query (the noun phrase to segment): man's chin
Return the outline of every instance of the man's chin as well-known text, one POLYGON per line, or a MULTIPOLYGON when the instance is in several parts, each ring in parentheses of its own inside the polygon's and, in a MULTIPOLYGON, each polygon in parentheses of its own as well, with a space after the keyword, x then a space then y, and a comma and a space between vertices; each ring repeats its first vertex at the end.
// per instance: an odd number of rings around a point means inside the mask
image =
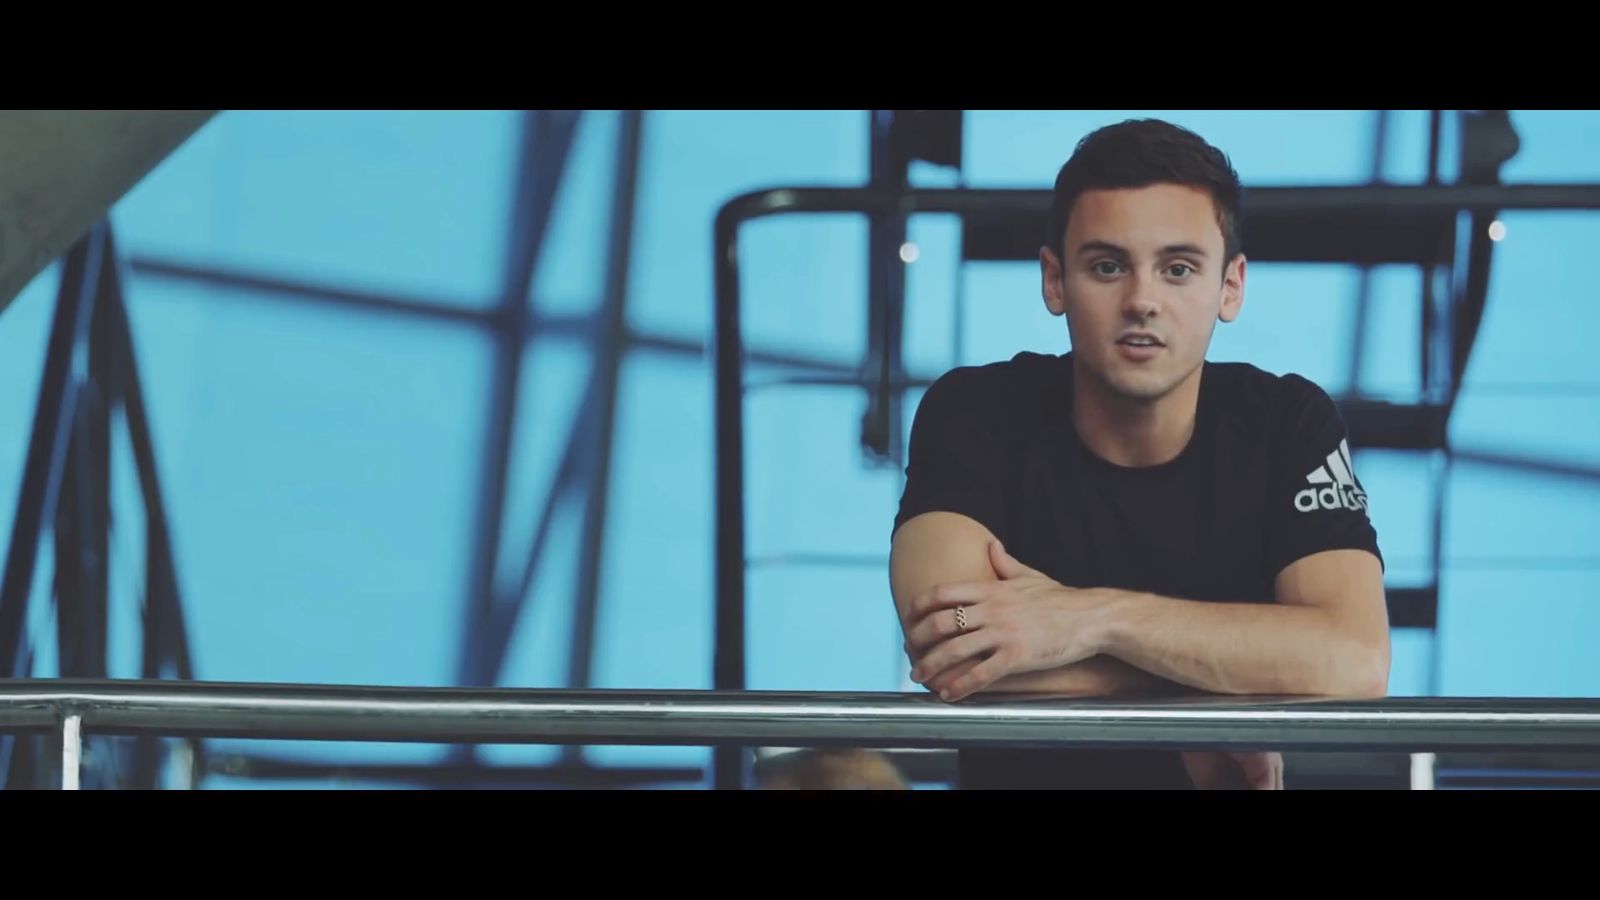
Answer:
POLYGON ((1110 393, 1120 398, 1137 402, 1154 402, 1168 395, 1176 386, 1176 380, 1153 372, 1129 373, 1116 371, 1104 374, 1101 380, 1110 393))

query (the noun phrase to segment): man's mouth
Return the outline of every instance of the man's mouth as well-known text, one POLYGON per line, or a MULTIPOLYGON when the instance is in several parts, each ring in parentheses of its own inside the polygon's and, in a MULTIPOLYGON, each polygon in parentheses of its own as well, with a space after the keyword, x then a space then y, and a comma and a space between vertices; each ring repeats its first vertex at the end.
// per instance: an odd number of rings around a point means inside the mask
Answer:
POLYGON ((1143 334, 1135 334, 1131 335, 1126 335, 1119 339, 1117 343, 1137 347, 1154 347, 1165 346, 1163 342, 1151 335, 1143 334))

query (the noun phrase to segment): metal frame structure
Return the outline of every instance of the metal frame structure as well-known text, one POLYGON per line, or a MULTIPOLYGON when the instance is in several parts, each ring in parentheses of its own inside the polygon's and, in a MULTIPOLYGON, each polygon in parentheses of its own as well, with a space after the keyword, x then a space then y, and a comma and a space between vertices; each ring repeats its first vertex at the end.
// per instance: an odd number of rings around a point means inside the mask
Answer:
MULTIPOLYGON (((192 679, 193 672, 170 534, 122 289, 125 276, 119 267, 109 226, 101 222, 74 246, 65 257, 15 521, 0 589, 0 674, 8 678, 27 678, 33 665, 25 627, 41 540, 47 527, 53 529, 58 655, 63 678, 105 678, 107 645, 111 443, 113 412, 123 411, 145 508, 145 590, 141 601, 143 678, 192 679)), ((37 747, 0 734, 0 782, 15 788, 36 783, 37 747)), ((136 743, 125 784, 153 788, 158 774, 158 748, 149 740, 136 743)), ((197 762, 204 759, 197 745, 191 752, 197 762)))
MULTIPOLYGON (((459 667, 462 685, 495 685, 560 503, 576 497, 583 503, 582 547, 569 679, 575 687, 589 684, 602 565, 602 539, 620 363, 624 347, 638 346, 685 355, 704 355, 704 348, 692 342, 629 333, 623 316, 644 113, 622 111, 616 149, 604 294, 599 312, 587 317, 549 317, 539 314, 530 291, 582 114, 577 111, 531 111, 524 114, 505 274, 498 304, 489 311, 323 286, 160 259, 134 258, 125 264, 132 273, 254 291, 282 300, 337 305, 376 313, 408 315, 487 330, 495 339, 473 552, 464 605, 465 624, 459 667), (520 576, 510 591, 495 583, 522 362, 529 344, 540 334, 582 335, 596 344, 596 365, 520 576)), ((69 441, 67 428, 83 390, 67 371, 86 353, 96 276, 82 277, 80 269, 116 265, 107 227, 66 259, 62 291, 0 604, 0 649, 19 648, 1 659, 0 676, 20 677, 29 670, 23 644, 34 559, 46 524, 54 518, 62 470, 102 476, 84 484, 105 490, 105 459, 67 452, 83 444, 101 452, 103 427, 87 422, 84 439, 69 441)), ((61 493, 61 503, 99 519, 55 521, 58 561, 56 591, 64 677, 104 676, 104 547, 109 501, 97 495, 75 493, 76 476, 61 493), (79 553, 78 537, 90 542, 79 553)), ((439 766, 369 767, 385 776, 424 784, 573 783, 619 784, 698 780, 704 773, 680 767, 591 768, 574 746, 556 766, 488 766, 477 760, 472 747, 463 746, 439 766)), ((169 537, 154 486, 155 470, 142 403, 129 402, 145 432, 134 440, 152 514, 151 551, 167 560, 151 567, 151 596, 171 596, 168 618, 182 625, 169 537)), ((270 777, 289 771, 351 771, 353 767, 292 763, 265 756, 237 755, 215 762, 217 772, 270 777)), ((0 773, 27 766, 9 766, 12 740, 0 738, 0 773)), ((182 677, 193 677, 184 642, 182 677)), ((139 772, 153 771, 154 761, 141 757, 139 772)), ((160 677, 147 663, 145 676, 160 677)))

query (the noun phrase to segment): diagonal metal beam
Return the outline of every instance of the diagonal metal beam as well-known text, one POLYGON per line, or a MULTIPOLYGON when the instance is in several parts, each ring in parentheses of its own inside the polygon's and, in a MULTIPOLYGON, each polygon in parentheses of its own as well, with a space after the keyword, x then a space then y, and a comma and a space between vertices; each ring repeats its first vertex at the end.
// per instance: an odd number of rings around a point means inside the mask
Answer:
MULTIPOLYGON (((632 250, 643 115, 640 110, 625 110, 621 114, 616 152, 602 324, 592 378, 595 383, 593 393, 600 401, 589 406, 588 451, 584 457, 590 467, 583 522, 567 686, 585 688, 591 684, 610 482, 620 368, 626 345, 626 303, 632 250)), ((582 764, 582 746, 570 745, 563 749, 563 759, 570 765, 582 764)))
POLYGON ((163 669, 169 664, 176 679, 194 680, 195 673, 184 615, 168 512, 166 508, 155 451, 153 429, 145 399, 128 314, 119 283, 107 298, 114 316, 120 351, 117 359, 121 370, 117 385, 146 513, 146 639, 145 678, 161 678, 163 669))
MULTIPOLYGON (((742 355, 747 364, 792 368, 819 375, 838 376, 847 380, 828 382, 861 385, 860 365, 798 353, 779 350, 747 349, 742 355)), ((709 351, 706 343, 698 340, 649 332, 629 331, 628 341, 630 349, 635 350, 698 358, 706 358, 709 351)), ((932 373, 923 377, 923 383, 930 384, 936 379, 932 373)))
MULTIPOLYGON (((484 328, 494 328, 499 321, 500 310, 484 310, 410 297, 402 297, 294 280, 222 266, 199 265, 142 254, 131 259, 131 271, 137 275, 196 283, 218 285, 272 296, 267 299, 325 305, 378 313, 389 313, 484 328)), ((851 376, 851 385, 860 383, 858 364, 789 352, 752 348, 745 354, 748 363, 786 367, 851 376)), ((693 338, 629 329, 627 335, 628 348, 691 357, 704 357, 708 354, 707 342, 693 338)), ((540 316, 535 309, 527 323, 529 334, 590 336, 598 325, 593 315, 540 316)))
MULTIPOLYGON (((105 251, 105 226, 97 225, 66 255, 43 373, 4 572, 0 580, 0 678, 23 678, 30 658, 27 647, 26 618, 41 537, 47 525, 55 519, 77 409, 81 381, 88 373, 87 345, 105 251)), ((9 772, 15 740, 12 735, 0 735, 0 773, 9 772)))
MULTIPOLYGON (((555 511, 578 484, 580 454, 585 448, 583 437, 586 416, 580 414, 574 423, 537 523, 531 548, 526 557, 521 575, 513 592, 496 597, 489 634, 499 638, 490 641, 484 649, 484 666, 491 683, 498 683, 511 637, 521 616, 526 612, 529 593, 553 525, 555 511)), ((593 380, 579 404, 586 410, 593 403, 593 380)))
POLYGON ((107 632, 110 422, 114 390, 114 339, 115 315, 109 295, 115 288, 117 270, 108 228, 103 245, 103 260, 98 274, 97 295, 87 340, 86 378, 81 382, 54 521, 55 585, 59 669, 62 677, 106 678, 107 632))
POLYGON ((33 580, 39 542, 47 523, 53 522, 79 397, 79 383, 86 372, 88 337, 104 250, 103 230, 97 227, 66 259, 38 399, 4 577, 0 584, 0 677, 19 677, 23 653, 26 607, 33 580))
MULTIPOLYGON (((527 611, 528 595, 553 528, 555 513, 562 503, 580 487, 580 464, 588 446, 584 438, 587 416, 581 414, 574 422, 541 511, 520 577, 512 591, 497 597, 490 634, 507 636, 507 640, 491 642, 485 651, 485 669, 493 675, 492 682, 497 683, 509 642, 520 618, 527 611)), ((855 366, 792 354, 754 351, 746 355, 751 363, 795 368, 818 373, 816 377, 858 384, 859 373, 855 366)), ((699 342, 688 339, 634 333, 629 338, 630 350, 679 357, 703 358, 706 348, 699 342)), ((600 383, 591 377, 578 404, 580 410, 590 409, 595 404, 600 383)), ((564 334, 573 330, 581 323, 563 320, 564 334)))
MULTIPOLYGON (((619 134, 605 297, 597 323, 597 350, 593 368, 579 405, 580 412, 559 462, 535 530, 532 546, 514 590, 496 599, 491 634, 496 637, 486 649, 485 666, 492 684, 498 681, 512 633, 531 600, 528 596, 553 524, 555 509, 581 486, 586 495, 578 588, 573 620, 574 636, 569 667, 570 683, 582 685, 589 681, 601 555, 600 550, 609 482, 609 453, 614 425, 618 372, 622 353, 631 341, 625 322, 626 285, 631 253, 632 210, 635 202, 642 116, 638 111, 624 111, 619 134)), ((701 346, 685 341, 671 349, 685 353, 703 353, 701 346)))
POLYGON ((271 299, 322 305, 332 305, 354 310, 395 313, 442 322, 486 326, 495 325, 497 312, 463 305, 333 286, 257 272, 250 272, 226 266, 205 265, 140 254, 131 260, 131 271, 138 275, 219 286, 255 293, 275 295, 271 299))
MULTIPOLYGON (((112 321, 115 376, 112 381, 112 403, 121 405, 145 511, 145 587, 142 616, 141 678, 158 679, 169 676, 182 680, 194 680, 195 674, 168 517, 155 452, 153 430, 144 396, 123 285, 133 267, 116 256, 114 238, 107 244, 116 277, 109 279, 102 300, 112 321)), ((159 783, 159 744, 152 738, 142 735, 135 743, 128 782, 135 789, 154 789, 159 783)), ((197 739, 191 743, 192 765, 197 768, 205 764, 205 745, 197 739)))
POLYGON ((513 206, 506 277, 500 306, 493 382, 488 403, 484 457, 478 502, 479 513, 473 539, 473 561, 469 570, 462 647, 458 679, 463 685, 480 686, 490 683, 484 666, 486 646, 500 637, 491 633, 494 608, 493 588, 504 509, 504 497, 529 312, 529 290, 581 113, 577 111, 534 111, 524 119, 516 196, 513 206))

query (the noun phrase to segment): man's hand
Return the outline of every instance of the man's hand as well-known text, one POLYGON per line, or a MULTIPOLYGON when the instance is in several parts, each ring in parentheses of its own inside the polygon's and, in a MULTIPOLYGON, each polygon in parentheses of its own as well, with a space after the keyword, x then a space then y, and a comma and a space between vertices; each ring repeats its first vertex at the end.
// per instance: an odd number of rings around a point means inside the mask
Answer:
POLYGON ((1235 752, 1191 751, 1182 754, 1183 764, 1199 790, 1284 790, 1283 774, 1284 766, 1281 754, 1276 752, 1235 752))
POLYGON ((1069 665, 1099 654, 1104 640, 1101 614, 1106 604, 1105 593, 1066 587, 1013 559, 996 540, 989 544, 990 562, 1000 581, 940 585, 912 600, 907 617, 907 650, 914 665, 912 677, 949 702, 962 699, 1007 676, 1069 665))

